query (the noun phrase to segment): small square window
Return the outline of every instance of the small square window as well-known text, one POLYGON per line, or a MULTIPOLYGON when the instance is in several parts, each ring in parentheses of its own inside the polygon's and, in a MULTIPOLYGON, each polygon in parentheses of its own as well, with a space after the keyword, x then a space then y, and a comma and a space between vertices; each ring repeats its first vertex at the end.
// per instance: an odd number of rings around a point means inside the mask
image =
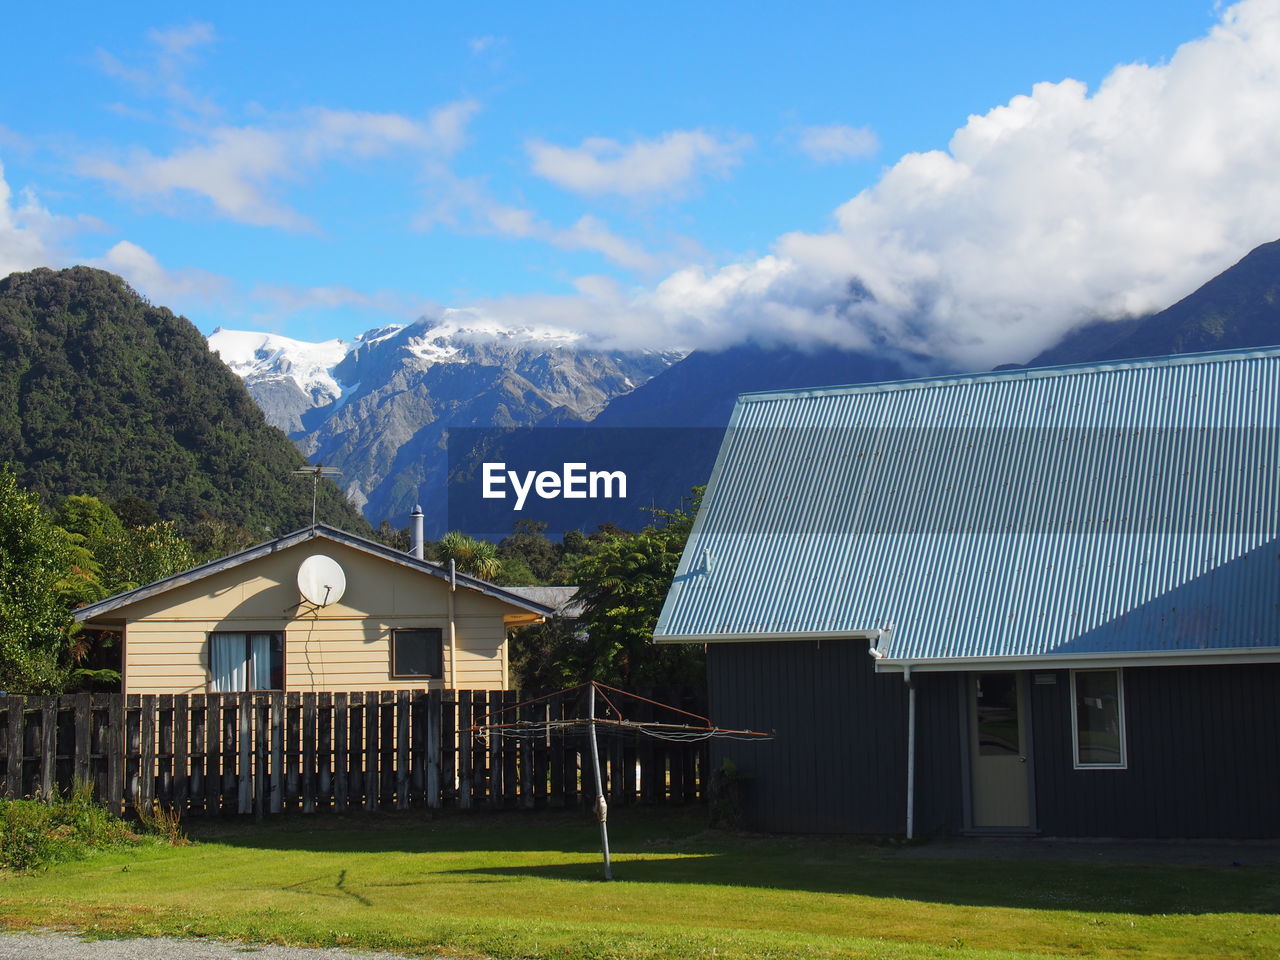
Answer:
POLYGON ((1073 671, 1071 677, 1072 694, 1074 765, 1077 769, 1125 768, 1127 764, 1124 722, 1123 675, 1119 669, 1073 671))
POLYGON ((443 678, 442 630, 438 628, 397 629, 392 632, 392 669, 391 674, 393 678, 443 678))

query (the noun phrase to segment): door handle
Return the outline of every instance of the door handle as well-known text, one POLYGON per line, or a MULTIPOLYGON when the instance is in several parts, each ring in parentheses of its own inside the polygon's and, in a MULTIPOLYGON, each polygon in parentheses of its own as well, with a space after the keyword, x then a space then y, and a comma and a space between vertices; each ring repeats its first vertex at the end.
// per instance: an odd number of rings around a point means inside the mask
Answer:
POLYGON ((1027 761, 1027 757, 1025 756, 1020 756, 1017 758, 1019 763, 1021 763, 1025 764, 1027 761))

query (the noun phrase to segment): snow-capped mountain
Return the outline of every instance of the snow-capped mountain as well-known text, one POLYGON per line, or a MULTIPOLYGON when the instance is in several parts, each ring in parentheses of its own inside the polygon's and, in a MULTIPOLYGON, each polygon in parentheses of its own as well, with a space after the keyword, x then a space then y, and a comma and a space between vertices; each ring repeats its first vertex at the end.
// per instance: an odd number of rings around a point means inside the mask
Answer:
POLYGON ((351 343, 336 339, 316 343, 297 340, 271 333, 230 330, 219 327, 207 338, 211 350, 215 351, 229 368, 243 379, 254 398, 263 409, 268 422, 291 434, 302 429, 301 417, 309 410, 333 405, 341 400, 345 389, 333 376, 333 369, 353 350, 404 329, 402 324, 369 331, 356 337, 351 343))
POLYGON ((449 426, 514 426, 591 420, 613 399, 644 383, 680 358, 680 353, 602 351, 588 348, 576 332, 547 326, 504 327, 468 310, 446 310, 437 317, 368 331, 352 339, 311 343, 271 334, 219 329, 209 337, 209 345, 244 382, 270 422, 284 430, 310 458, 338 468, 349 495, 375 525, 385 518, 400 526, 418 497, 420 487, 446 470, 444 443, 449 426))

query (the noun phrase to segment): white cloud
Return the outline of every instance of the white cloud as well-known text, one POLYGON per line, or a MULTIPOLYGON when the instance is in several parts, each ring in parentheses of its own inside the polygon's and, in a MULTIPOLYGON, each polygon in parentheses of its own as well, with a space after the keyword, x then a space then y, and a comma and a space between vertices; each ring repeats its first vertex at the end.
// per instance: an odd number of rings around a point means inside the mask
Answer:
POLYGON ((611 230, 605 222, 593 215, 584 215, 568 228, 559 228, 540 218, 531 209, 501 203, 492 197, 484 183, 474 178, 457 178, 445 171, 438 171, 434 184, 437 200, 415 220, 417 228, 425 230, 442 225, 479 234, 492 234, 511 238, 538 240, 564 250, 584 250, 596 252, 623 268, 654 276, 672 265, 671 258, 655 255, 611 230))
POLYGON ((189 59, 193 50, 199 47, 214 42, 216 34, 212 25, 206 22, 192 22, 186 25, 163 30, 154 28, 148 31, 148 38, 159 47, 167 56, 180 59, 189 59))
POLYGON ((480 308, 500 317, 557 317, 609 346, 721 347, 744 339, 919 350, 969 370, 1028 358, 1083 321, 1153 312, 1170 305, 1259 245, 1280 237, 1280 108, 1280 1, 1247 0, 1222 12, 1220 21, 1206 36, 1181 46, 1166 64, 1118 66, 1092 94, 1077 80, 1037 84, 1030 93, 968 120, 952 137, 948 149, 904 156, 870 187, 837 208, 831 232, 784 234, 767 257, 710 271, 687 266, 640 295, 596 285, 574 297, 516 297, 486 302, 480 308))
POLYGON ((108 75, 124 81, 146 96, 159 97, 178 111, 201 117, 215 116, 219 111, 211 101, 192 91, 187 84, 186 73, 195 61, 197 49, 216 42, 216 33, 210 23, 192 22, 186 25, 164 29, 152 29, 146 34, 153 48, 145 58, 145 66, 133 66, 104 50, 98 50, 98 63, 108 75))
POLYGON ((111 183, 132 196, 167 202, 184 195, 205 198, 220 215, 240 223, 293 230, 313 230, 311 221, 278 198, 287 183, 298 181, 314 167, 331 159, 366 158, 409 150, 425 162, 436 163, 460 149, 465 141, 466 122, 478 108, 471 100, 444 105, 421 120, 394 114, 313 108, 293 117, 278 118, 274 125, 217 127, 197 135, 198 142, 160 157, 140 148, 125 158, 86 156, 76 164, 80 174, 111 183))
POLYGON ((799 145, 802 151, 817 163, 832 164, 866 158, 874 155, 880 149, 880 140, 870 127, 855 127, 839 124, 831 125, 806 127, 800 132, 799 145))
POLYGON ((0 162, 0 278, 13 272, 32 269, 36 267, 57 265, 63 259, 60 250, 62 239, 83 225, 51 213, 42 205, 31 191, 24 191, 16 202, 4 174, 4 166, 0 162))
POLYGON ((275 181, 294 176, 287 140, 279 135, 262 129, 226 127, 211 131, 206 142, 160 157, 139 148, 125 162, 96 158, 84 158, 76 165, 80 174, 112 183, 137 198, 154 197, 163 200, 185 192, 206 198, 222 216, 246 224, 300 230, 310 227, 307 218, 270 198, 269 191, 275 181))
POLYGON ((643 273, 652 273, 661 267, 661 260, 637 245, 610 230, 604 222, 595 217, 588 215, 582 217, 567 229, 550 231, 546 238, 555 246, 569 250, 589 250, 599 253, 620 266, 643 273))
POLYGON ((119 241, 103 257, 85 261, 88 265, 98 267, 119 274, 136 290, 155 304, 170 306, 185 301, 212 302, 226 298, 232 286, 228 278, 196 268, 172 270, 163 267, 154 255, 131 241, 119 241))
POLYGON ((627 144, 609 138, 588 138, 578 147, 562 147, 539 140, 530 140, 525 146, 535 173, 565 189, 587 195, 619 194, 631 197, 678 192, 696 178, 707 173, 723 174, 740 162, 740 156, 750 145, 750 139, 742 137, 719 139, 701 130, 667 132, 655 140, 642 140, 627 144))

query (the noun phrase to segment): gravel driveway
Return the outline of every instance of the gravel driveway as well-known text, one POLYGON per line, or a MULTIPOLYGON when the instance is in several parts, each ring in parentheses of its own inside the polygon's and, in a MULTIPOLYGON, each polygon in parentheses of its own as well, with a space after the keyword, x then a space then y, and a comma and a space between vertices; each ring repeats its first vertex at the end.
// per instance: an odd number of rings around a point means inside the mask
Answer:
POLYGON ((57 932, 17 933, 0 932, 0 960, 389 960, 393 955, 383 953, 355 952, 339 949, 316 949, 265 945, 261 946, 195 939, 173 938, 144 938, 83 941, 73 934, 57 932))

